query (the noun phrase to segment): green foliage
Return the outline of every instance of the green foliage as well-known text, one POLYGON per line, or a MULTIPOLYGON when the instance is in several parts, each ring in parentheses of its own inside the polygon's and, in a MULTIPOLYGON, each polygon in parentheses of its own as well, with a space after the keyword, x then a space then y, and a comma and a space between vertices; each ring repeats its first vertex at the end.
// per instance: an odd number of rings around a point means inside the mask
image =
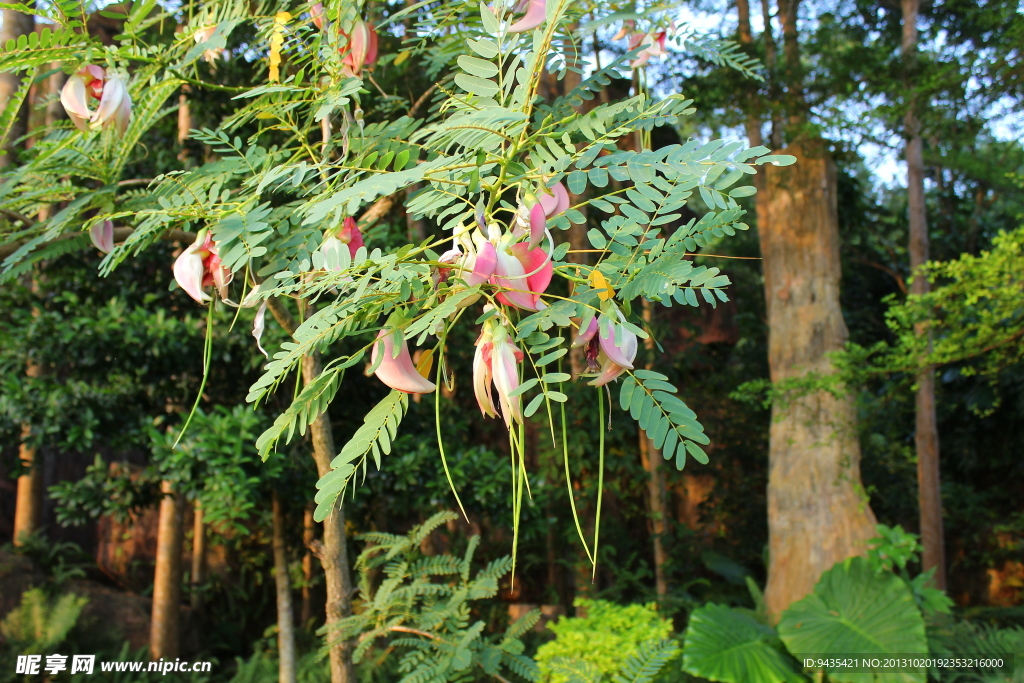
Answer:
POLYGON ((68 593, 52 599, 42 588, 31 588, 23 594, 19 606, 9 613, 0 624, 0 634, 13 645, 15 649, 22 652, 41 653, 51 652, 66 639, 76 624, 83 608, 89 599, 68 593))
POLYGON ((604 680, 613 683, 651 683, 667 664, 678 655, 678 645, 672 640, 642 642, 638 650, 628 658, 622 668, 614 673, 610 679, 605 677, 599 666, 588 661, 575 658, 554 657, 548 663, 546 667, 550 677, 543 680, 563 681, 567 683, 599 683, 604 680))
POLYGON ((550 683, 567 683, 572 680, 567 671, 576 670, 580 676, 586 671, 601 677, 595 680, 619 680, 611 677, 637 675, 647 666, 647 662, 663 662, 674 658, 677 653, 674 645, 662 642, 671 634, 671 622, 657 614, 655 605, 618 605, 605 601, 579 598, 574 603, 578 610, 585 610, 587 616, 562 618, 548 626, 557 638, 539 647, 536 657, 544 681, 550 683))
POLYGON ((968 653, 973 657, 1004 659, 1008 662, 1006 655, 1012 655, 1014 659, 1012 675, 1007 674, 1008 667, 998 671, 990 669, 965 669, 961 670, 950 668, 929 671, 931 676, 942 683, 994 683, 998 682, 1019 683, 1024 680, 1024 667, 1019 666, 1024 654, 1024 627, 1001 629, 988 624, 948 619, 928 627, 929 650, 936 657, 956 657, 968 653))
POLYGON ((944 592, 929 585, 935 572, 934 568, 911 578, 906 568, 908 563, 916 561, 922 550, 917 535, 906 532, 898 525, 891 527, 880 524, 875 527, 880 536, 869 541, 870 546, 866 559, 875 568, 876 572, 892 571, 901 577, 910 589, 915 601, 925 614, 938 613, 949 613, 954 602, 944 592))
POLYGON ((56 521, 63 526, 80 526, 97 519, 102 515, 109 515, 120 523, 125 524, 136 514, 157 502, 159 494, 159 481, 151 469, 142 470, 134 478, 130 469, 125 463, 107 463, 97 454, 93 464, 87 468, 84 476, 75 481, 63 481, 51 487, 49 491, 50 498, 55 502, 56 521))
POLYGON ((328 643, 350 639, 358 642, 353 655, 357 662, 371 653, 374 646, 382 642, 401 653, 398 669, 404 675, 399 683, 419 683, 463 680, 478 669, 490 676, 509 672, 531 681, 538 680, 538 671, 533 661, 524 655, 523 635, 538 622, 539 612, 534 611, 509 626, 502 635, 484 636, 485 622, 473 619, 474 602, 494 597, 498 591, 498 581, 511 570, 511 558, 505 557, 472 574, 472 559, 479 542, 479 536, 472 537, 462 558, 449 555, 423 556, 419 546, 440 525, 458 518, 454 513, 442 511, 404 535, 371 533, 360 536, 368 544, 354 564, 359 576, 359 610, 327 633, 328 643), (378 585, 375 577, 383 573, 378 585))
POLYGON ((685 637, 683 667, 686 672, 710 680, 737 683, 748 681, 759 681, 763 683, 798 683, 807 679, 799 672, 798 665, 785 649, 775 630, 753 615, 742 610, 712 603, 696 610, 691 615, 685 637))
MULTIPOLYGON (((922 616, 907 585, 896 575, 878 573, 865 558, 854 557, 837 564, 823 574, 812 593, 789 607, 782 615, 777 629, 786 646, 798 659, 805 654, 845 653, 881 656, 892 654, 928 654, 928 648, 922 616)), ((858 683, 875 680, 873 673, 852 673, 828 668, 829 677, 841 683, 858 683)), ((925 671, 886 674, 891 680, 924 683, 925 671)))

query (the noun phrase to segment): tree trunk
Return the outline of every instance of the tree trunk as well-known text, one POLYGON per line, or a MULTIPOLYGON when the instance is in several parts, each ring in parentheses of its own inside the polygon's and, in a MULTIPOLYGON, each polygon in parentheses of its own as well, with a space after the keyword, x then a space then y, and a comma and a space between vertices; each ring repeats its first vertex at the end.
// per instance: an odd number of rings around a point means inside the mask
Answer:
POLYGON ((285 539, 285 521, 281 503, 276 489, 272 494, 273 550, 278 625, 279 683, 296 683, 296 660, 294 618, 285 539))
POLYGON ((777 49, 772 26, 770 0, 761 0, 764 29, 763 34, 765 42, 765 65, 769 82, 769 96, 772 104, 770 142, 772 149, 778 149, 782 147, 782 136, 783 128, 778 111, 779 98, 780 100, 778 77, 776 70, 777 56, 777 49))
MULTIPOLYGON (((930 367, 918 374, 915 407, 915 442, 919 493, 920 524, 923 549, 922 565, 925 570, 935 569, 933 584, 943 590, 946 586, 943 528, 939 466, 939 441, 935 403, 935 370, 930 367)), ((917 275, 919 267, 929 260, 929 240, 924 191, 923 141, 921 136, 916 99, 912 94, 904 118, 906 139, 905 154, 908 171, 908 203, 909 249, 912 280, 911 293, 922 294, 929 292, 929 283, 926 277, 917 275)), ((903 20, 902 53, 905 62, 906 92, 911 93, 917 52, 919 0, 901 0, 903 20)), ((931 336, 926 326, 918 326, 917 333, 931 336)))
MULTIPOLYGON (((845 558, 866 551, 866 541, 875 535, 875 519, 860 481, 860 454, 853 397, 836 398, 824 391, 773 403, 770 433, 768 503, 770 561, 766 597, 770 615, 776 619, 789 604, 810 592, 823 571, 845 558)), ((797 164, 787 167, 765 166, 765 190, 756 207, 764 272, 769 331, 769 364, 773 383, 813 372, 826 374, 833 371, 825 354, 841 349, 848 336, 839 303, 840 268, 835 165, 823 150, 791 147, 786 151, 797 157, 797 164)))
POLYGON ((197 500, 194 505, 192 562, 190 579, 191 593, 191 607, 198 612, 202 610, 203 604, 202 585, 205 581, 206 567, 206 552, 207 546, 206 542, 204 516, 201 502, 197 500))
MULTIPOLYGON (((330 653, 331 683, 355 683, 356 679, 351 659, 351 648, 348 643, 333 641, 336 636, 331 633, 332 626, 351 614, 352 587, 349 564, 347 555, 344 508, 340 504, 323 522, 324 529, 323 540, 318 549, 318 555, 324 570, 327 596, 326 623, 328 630, 328 641, 332 643, 330 653)), ((323 477, 331 471, 330 463, 336 454, 329 416, 323 412, 313 422, 310 430, 313 447, 313 454, 319 476, 323 477)), ((320 373, 322 369, 319 353, 303 356, 302 373, 304 384, 310 384, 320 373)))
POLYGON ((311 550, 315 537, 314 509, 312 505, 307 505, 304 511, 303 520, 304 524, 303 533, 303 545, 305 549, 302 560, 303 582, 301 598, 300 624, 307 625, 313 617, 312 606, 311 586, 313 577, 313 556, 311 550))
MULTIPOLYGON (((6 45, 7 41, 34 32, 34 17, 12 10, 5 9, 0 16, 0 46, 6 45)), ((28 123, 28 98, 22 104, 17 117, 6 139, 1 141, 0 154, 0 170, 13 162, 13 151, 17 140, 26 134, 28 123)), ((5 110, 9 101, 19 90, 25 75, 13 72, 0 72, 0 111, 5 110)))
MULTIPOLYGON (((19 459, 27 472, 18 477, 15 516, 12 536, 14 545, 18 546, 24 544, 24 537, 33 533, 41 527, 42 517, 44 475, 41 461, 37 456, 37 450, 29 444, 31 437, 31 424, 23 423, 21 427, 22 441, 19 446, 19 459)), ((30 356, 26 362, 26 378, 37 378, 42 376, 44 368, 30 356)), ((39 280, 33 275, 28 286, 34 296, 39 294, 39 280)), ((39 316, 39 308, 33 303, 33 317, 39 316)))
POLYGON ((165 480, 161 485, 162 496, 159 509, 158 533, 152 605, 150 645, 152 659, 173 660, 179 656, 182 553, 185 501, 184 496, 175 495, 172 482, 165 480))
MULTIPOLYGON (((659 602, 668 595, 668 587, 664 569, 667 559, 667 554, 664 548, 664 538, 667 516, 666 511, 664 477, 661 467, 663 459, 660 452, 643 429, 638 428, 639 446, 642 464, 648 475, 647 479, 648 505, 650 515, 656 592, 659 602)), ((651 369, 653 365, 655 349, 653 336, 643 341, 648 358, 646 368, 651 369)), ((643 299, 643 318, 649 327, 653 316, 653 305, 649 300, 643 299)))

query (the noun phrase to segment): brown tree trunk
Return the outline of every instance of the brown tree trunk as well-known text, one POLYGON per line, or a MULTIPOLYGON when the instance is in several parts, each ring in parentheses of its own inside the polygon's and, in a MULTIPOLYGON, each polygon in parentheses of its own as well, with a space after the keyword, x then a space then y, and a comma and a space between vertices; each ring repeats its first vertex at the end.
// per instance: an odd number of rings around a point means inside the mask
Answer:
POLYGON ((197 611, 201 611, 203 607, 202 585, 205 581, 206 567, 206 553, 207 549, 203 509, 200 501, 197 500, 194 505, 193 516, 193 540, 190 582, 191 590, 191 607, 197 611))
POLYGON ((279 676, 280 683, 296 683, 296 659, 294 619, 285 537, 285 522, 282 506, 276 489, 272 494, 273 550, 278 626, 279 676))
MULTIPOLYGON (((352 587, 349 563, 347 555, 344 508, 340 504, 324 521, 323 543, 319 544, 317 553, 324 570, 327 596, 326 619, 330 652, 331 683, 355 683, 356 677, 351 658, 351 648, 349 644, 335 641, 336 636, 330 632, 332 626, 351 614, 352 587)), ((330 464, 337 452, 334 446, 330 420, 325 412, 316 418, 311 426, 313 453, 319 476, 323 477, 331 471, 330 464)), ((303 356, 302 373, 304 383, 309 384, 320 374, 322 368, 319 353, 303 356)))
MULTIPOLYGON (((0 46, 6 45, 7 41, 32 33, 35 25, 34 17, 12 10, 4 9, 0 18, 0 46)), ((0 150, 0 169, 12 163, 12 154, 17 140, 26 134, 28 123, 28 102, 27 97, 21 107, 18 116, 0 150)), ((13 72, 0 72, 0 112, 5 109, 11 97, 15 95, 20 88, 24 75, 13 72)))
POLYGON ((175 494, 172 482, 164 480, 161 485, 162 496, 159 509, 158 533, 152 605, 150 645, 151 658, 173 660, 179 656, 180 630, 180 614, 182 567, 182 549, 185 503, 184 496, 175 494))
MULTIPOLYGON (((915 406, 915 446, 918 461, 917 465, 921 535, 923 548, 922 565, 925 570, 935 569, 933 581, 936 588, 946 588, 944 541, 939 466, 939 440, 935 402, 935 369, 930 367, 918 373, 915 406)), ((906 139, 905 154, 908 171, 908 209, 910 265, 913 278, 911 289, 912 294, 923 294, 929 291, 928 278, 918 274, 918 269, 929 260, 929 240, 924 191, 923 141, 920 130, 916 100, 912 94, 904 118, 906 139)), ((902 55, 905 61, 907 93, 912 93, 911 82, 917 53, 919 0, 901 0, 903 20, 902 43, 902 55)), ((920 335, 930 335, 927 326, 919 326, 916 332, 920 335)))
POLYGON ((778 149, 782 147, 783 141, 782 136, 783 128, 779 114, 778 107, 780 98, 779 91, 778 75, 776 71, 777 57, 777 49, 772 26, 770 0, 761 0, 764 28, 763 35, 765 42, 765 66, 768 73, 767 77, 769 82, 769 96, 772 104, 770 142, 771 149, 778 149))
MULTIPOLYGON (((661 467, 663 458, 661 454, 644 430, 638 428, 639 448, 642 464, 647 473, 647 496, 651 525, 656 594, 660 602, 668 595, 668 587, 664 567, 667 560, 667 554, 664 547, 664 538, 667 515, 666 511, 664 477, 661 467)), ((646 369, 652 369, 654 356, 654 340, 652 336, 643 341, 648 358, 646 369)), ((653 315, 653 305, 649 300, 643 299, 643 319, 650 326, 653 315)))
MULTIPOLYGON (((14 525, 12 534, 14 545, 18 546, 24 543, 24 537, 33 533, 41 527, 42 515, 44 474, 41 461, 38 457, 37 451, 30 443, 32 430, 30 424, 24 423, 21 428, 22 441, 19 447, 19 459, 26 470, 25 474, 18 477, 14 525)), ((43 374, 44 368, 30 356, 26 363, 26 378, 40 378, 43 374)), ((33 274, 29 284, 31 292, 36 296, 39 291, 39 282, 33 274)), ((33 304, 33 316, 38 316, 40 310, 33 304)))
MULTIPOLYGON (((756 82, 751 81, 748 86, 745 98, 745 129, 751 146, 760 146, 763 140, 760 117, 756 113, 754 103, 757 98, 756 82)), ((749 0, 736 0, 738 19, 738 34, 740 43, 752 57, 753 55, 753 37, 750 22, 750 13, 749 0)))
MULTIPOLYGON (((775 620, 788 605, 810 593, 821 573, 842 559, 866 551, 865 542, 875 535, 875 519, 862 486, 859 467, 860 454, 853 397, 836 398, 822 391, 774 403, 770 431, 768 505, 770 559, 766 595, 769 612, 775 620)), ((840 268, 835 166, 820 146, 808 149, 790 147, 786 152, 797 157, 796 165, 785 167, 765 166, 765 189, 756 207, 763 264, 769 329, 769 364, 773 383, 813 372, 826 374, 833 371, 825 354, 841 349, 848 336, 839 303, 840 268)))
POLYGON ((304 511, 303 520, 304 524, 303 531, 303 545, 305 549, 302 560, 303 582, 301 597, 300 624, 307 625, 313 617, 312 606, 311 586, 313 577, 313 556, 311 550, 315 537, 314 509, 312 505, 307 505, 304 511))

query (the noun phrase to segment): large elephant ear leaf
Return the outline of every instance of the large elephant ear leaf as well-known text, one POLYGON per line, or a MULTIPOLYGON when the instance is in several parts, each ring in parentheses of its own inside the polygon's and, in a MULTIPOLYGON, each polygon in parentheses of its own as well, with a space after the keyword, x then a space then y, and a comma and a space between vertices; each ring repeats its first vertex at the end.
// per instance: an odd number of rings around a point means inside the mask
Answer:
MULTIPOLYGON (((807 655, 838 657, 849 655, 881 657, 897 654, 927 655, 928 649, 923 618, 906 583, 890 572, 876 572, 864 558, 854 557, 836 565, 823 574, 812 593, 794 604, 782 614, 778 629, 783 642, 798 660, 807 655)), ((829 679, 838 683, 872 683, 880 679, 876 673, 826 669, 829 679)), ((888 683, 925 683, 926 673, 922 671, 886 672, 883 679, 888 683)))
POLYGON ((713 681, 729 683, 802 683, 807 679, 796 671, 795 663, 778 645, 778 638, 773 629, 761 623, 745 612, 721 605, 710 604, 693 611, 685 636, 683 668, 687 673, 713 681))

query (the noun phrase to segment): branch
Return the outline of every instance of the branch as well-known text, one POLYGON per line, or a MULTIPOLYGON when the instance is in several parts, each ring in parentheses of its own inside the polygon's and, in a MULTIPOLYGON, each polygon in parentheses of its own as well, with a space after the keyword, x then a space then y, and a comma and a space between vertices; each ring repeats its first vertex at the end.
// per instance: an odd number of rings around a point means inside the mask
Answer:
MULTIPOLYGON (((166 231, 159 238, 163 240, 190 243, 194 242, 197 234, 177 229, 171 229, 166 231)), ((21 241, 0 245, 0 259, 5 259, 24 245, 26 241, 21 241)), ((124 227, 119 227, 114 229, 114 242, 123 242, 134 232, 134 228, 124 227)), ((82 233, 66 233, 52 240, 43 243, 38 246, 43 247, 53 243, 77 237, 82 233)))
POLYGON ((859 257, 855 257, 854 261, 883 271, 885 272, 894 278, 899 289, 904 295, 908 295, 908 290, 904 280, 900 274, 894 270, 884 265, 859 257))
POLYGON ((269 309, 274 318, 289 335, 293 337, 297 327, 296 321, 286 309, 280 299, 276 298, 268 298, 266 301, 269 309))
POLYGON ((402 191, 382 197, 375 201, 362 215, 358 220, 359 227, 363 230, 369 229, 387 214, 392 208, 397 198, 402 191))

